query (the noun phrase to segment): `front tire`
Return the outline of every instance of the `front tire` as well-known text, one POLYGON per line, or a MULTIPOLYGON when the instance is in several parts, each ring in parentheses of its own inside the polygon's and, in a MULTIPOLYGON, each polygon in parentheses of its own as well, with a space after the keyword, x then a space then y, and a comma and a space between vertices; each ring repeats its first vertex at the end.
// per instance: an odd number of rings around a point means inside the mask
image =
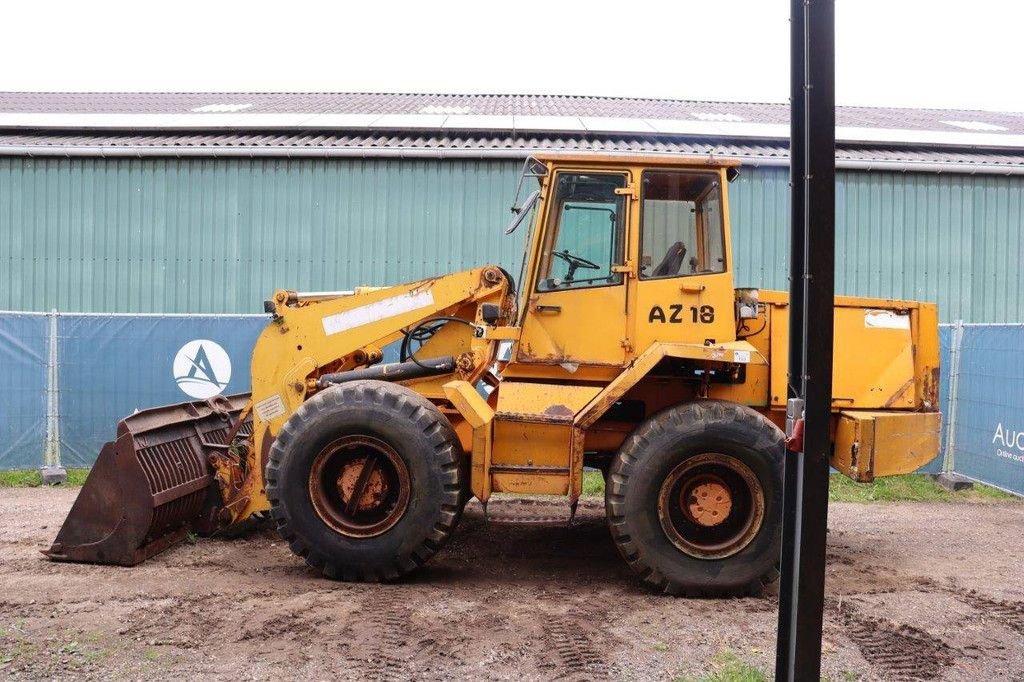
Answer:
POLYGON ((693 596, 729 596, 755 594, 777 577, 781 537, 784 436, 774 424, 752 409, 728 402, 704 400, 667 409, 646 420, 623 444, 612 463, 606 493, 606 511, 613 540, 628 564, 646 583, 668 594, 693 596))
POLYGON ((431 402, 404 386, 380 381, 353 381, 322 391, 304 403, 285 423, 271 450, 267 470, 267 493, 279 532, 295 554, 330 578, 351 581, 391 581, 420 567, 447 542, 460 517, 463 477, 460 465, 461 446, 449 422, 431 402))

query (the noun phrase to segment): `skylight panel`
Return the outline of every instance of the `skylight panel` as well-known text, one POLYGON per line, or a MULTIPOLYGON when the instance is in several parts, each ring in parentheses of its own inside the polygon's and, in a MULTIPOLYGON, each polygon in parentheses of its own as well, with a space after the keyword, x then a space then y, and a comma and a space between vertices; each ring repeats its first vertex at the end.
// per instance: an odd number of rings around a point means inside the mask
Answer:
POLYGON ((195 113, 232 113, 242 111, 251 107, 252 103, 214 103, 190 109, 195 113))
POLYGON ((691 112, 694 117, 704 121, 727 122, 744 122, 744 118, 735 114, 714 112, 691 112))
POLYGON ((968 130, 977 131, 996 132, 1007 131, 1006 127, 984 122, 976 121, 941 121, 941 123, 952 126, 968 130))

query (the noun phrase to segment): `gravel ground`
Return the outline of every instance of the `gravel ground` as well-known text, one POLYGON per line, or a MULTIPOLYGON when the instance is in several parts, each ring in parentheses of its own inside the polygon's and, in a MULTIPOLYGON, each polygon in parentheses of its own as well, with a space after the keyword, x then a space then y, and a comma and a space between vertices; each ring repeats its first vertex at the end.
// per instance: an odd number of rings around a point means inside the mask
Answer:
MULTIPOLYGON (((322 679, 667 679, 704 673, 726 651, 766 671, 773 667, 777 597, 718 600, 675 599, 650 593, 633 578, 610 541, 599 502, 587 500, 575 528, 487 526, 477 507, 470 506, 450 545, 411 581, 385 586, 332 583, 316 576, 269 530, 233 540, 206 539, 179 546, 133 569, 52 563, 38 553, 49 544, 77 494, 77 489, 3 489, 0 498, 0 675, 28 678, 51 677, 152 679, 191 676, 245 679, 293 678, 322 679)), ((1024 679, 1024 541, 1024 505, 1012 503, 930 504, 894 503, 831 505, 823 667, 830 679, 1024 679)), ((534 513, 559 513, 561 506, 544 503, 534 513)))

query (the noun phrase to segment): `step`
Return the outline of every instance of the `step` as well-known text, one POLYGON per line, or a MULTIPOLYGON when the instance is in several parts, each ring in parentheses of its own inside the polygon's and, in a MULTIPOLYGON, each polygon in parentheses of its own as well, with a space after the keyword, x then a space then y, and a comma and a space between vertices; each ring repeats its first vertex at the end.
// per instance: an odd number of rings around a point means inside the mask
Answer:
POLYGON ((488 504, 482 505, 485 517, 489 524, 500 525, 552 527, 568 527, 572 526, 576 511, 576 505, 566 505, 564 515, 551 514, 551 505, 544 503, 540 503, 530 500, 505 500, 498 502, 495 506, 493 498, 488 504))

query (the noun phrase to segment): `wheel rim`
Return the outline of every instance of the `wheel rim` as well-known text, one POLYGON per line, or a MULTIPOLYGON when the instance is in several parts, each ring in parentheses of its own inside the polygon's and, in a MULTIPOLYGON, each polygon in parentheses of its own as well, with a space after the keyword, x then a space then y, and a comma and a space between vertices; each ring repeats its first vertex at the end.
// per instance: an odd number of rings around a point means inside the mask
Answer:
POLYGON ((404 515, 409 503, 410 480, 407 465, 393 448, 382 440, 367 435, 351 435, 334 440, 323 448, 314 460, 309 479, 309 493, 315 512, 326 524, 339 533, 351 537, 370 537, 382 534, 394 526, 404 515))
POLYGON ((764 516, 764 495, 757 477, 749 467, 735 458, 720 453, 706 453, 689 458, 677 466, 663 482, 658 499, 658 514, 663 530, 675 546, 688 555, 703 559, 718 559, 734 555, 748 545, 760 530, 764 516))

